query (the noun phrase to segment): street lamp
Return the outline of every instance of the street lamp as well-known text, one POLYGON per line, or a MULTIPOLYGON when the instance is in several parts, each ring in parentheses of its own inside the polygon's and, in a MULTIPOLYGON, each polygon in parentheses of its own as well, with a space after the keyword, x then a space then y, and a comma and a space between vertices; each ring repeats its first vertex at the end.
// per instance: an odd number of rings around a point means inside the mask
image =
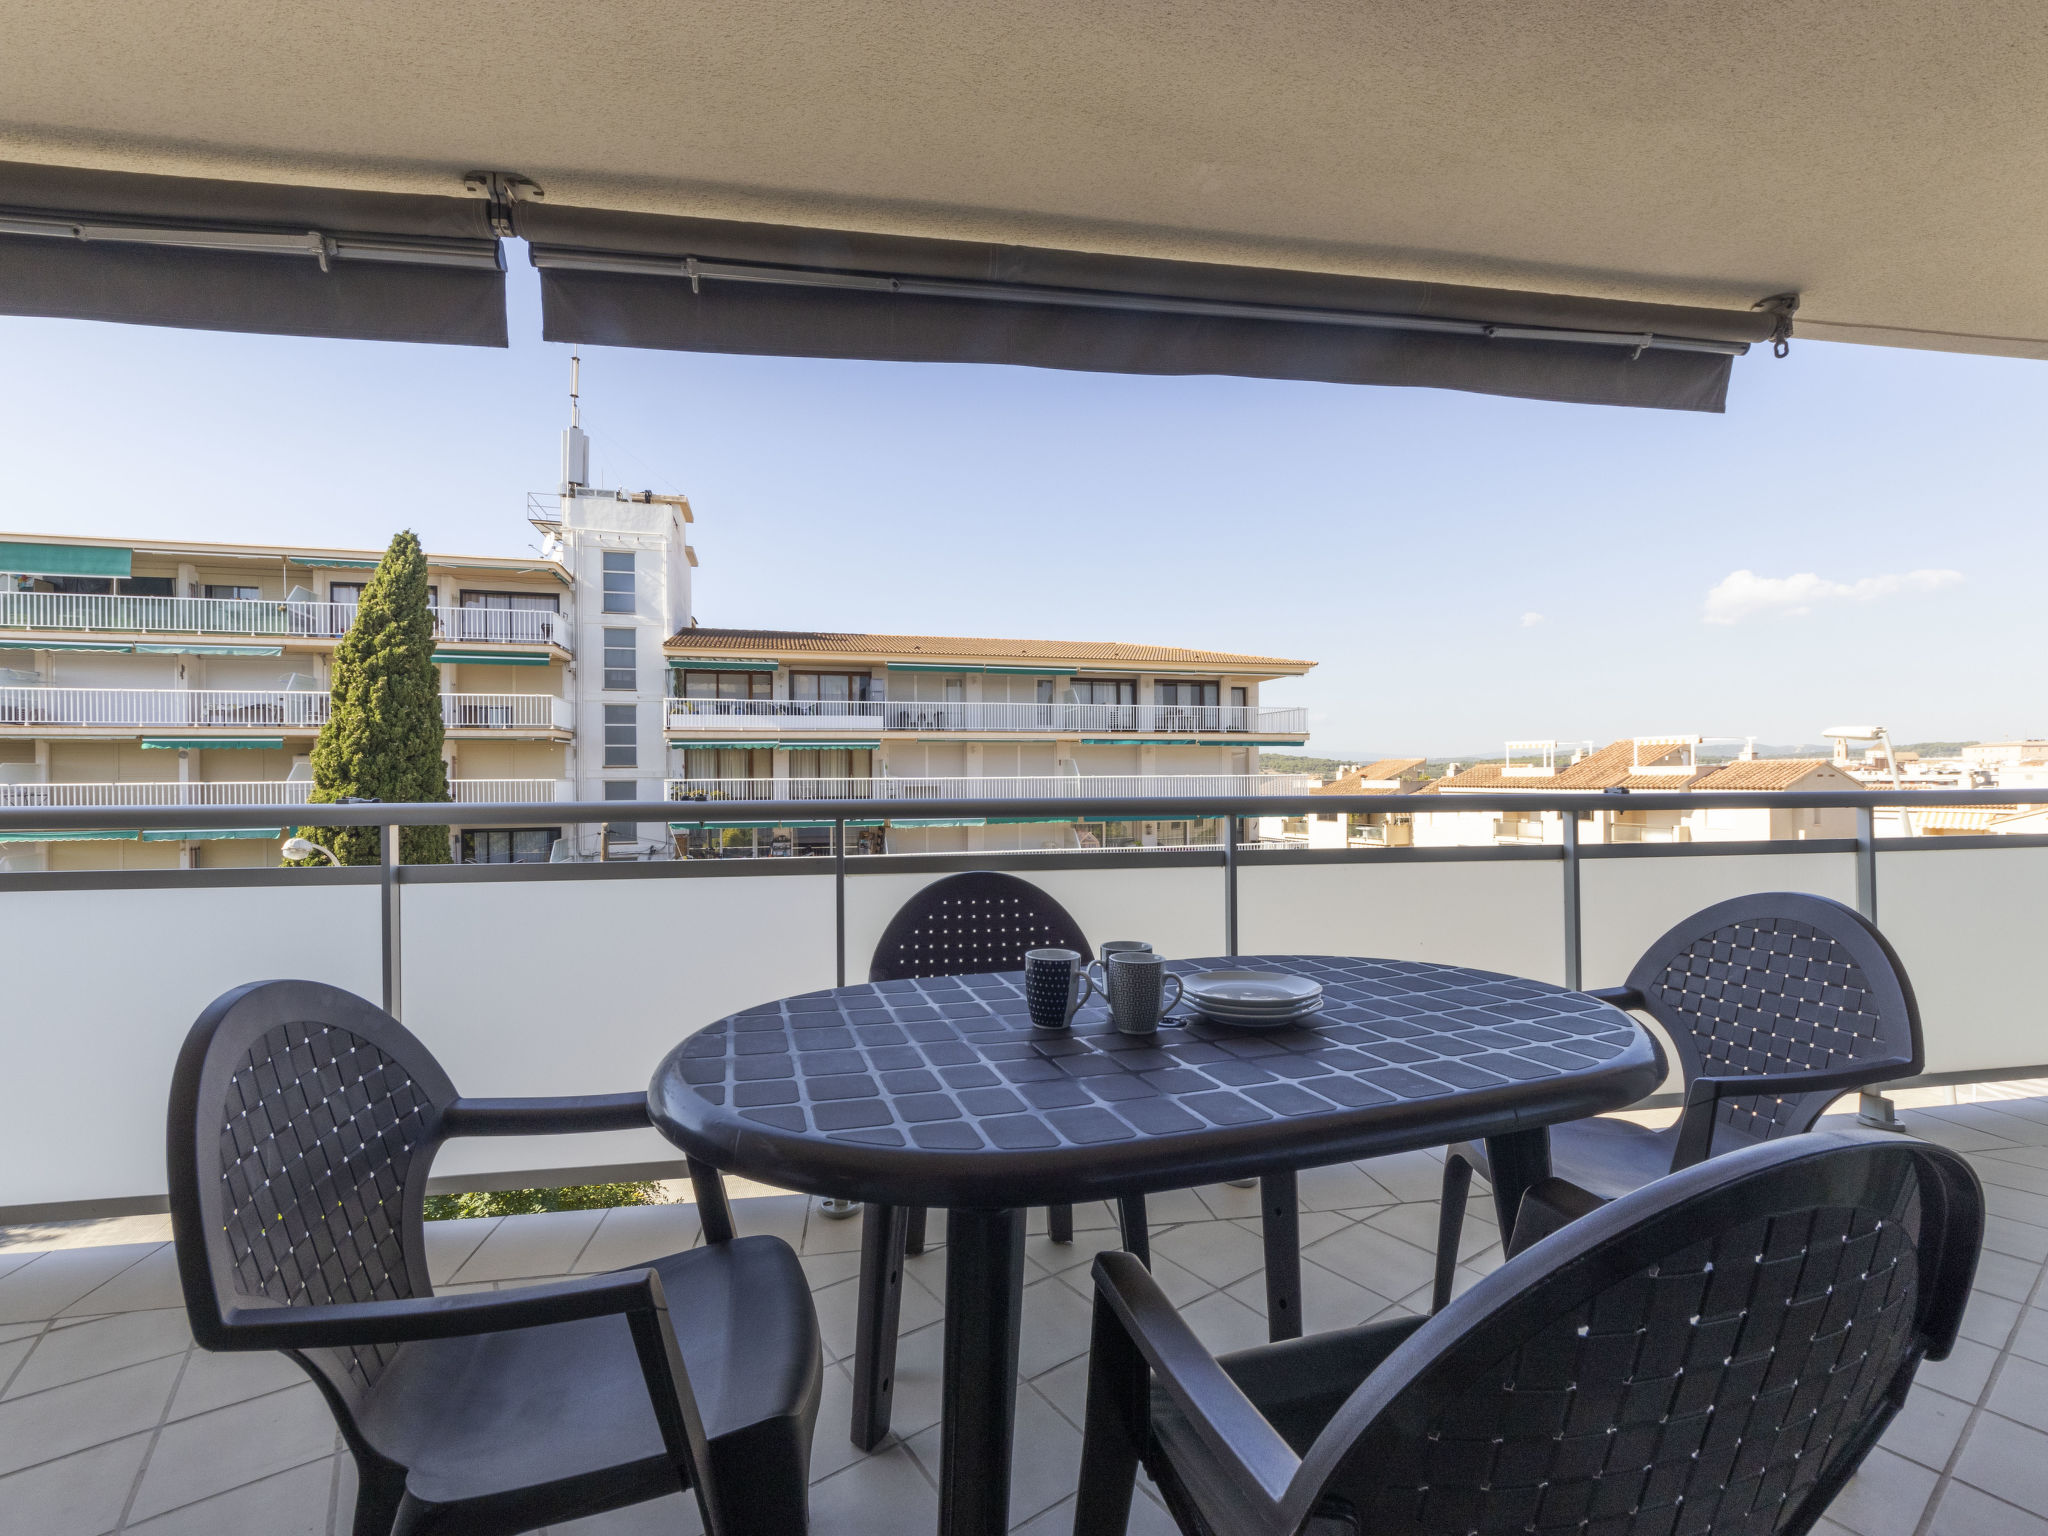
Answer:
POLYGON ((286 860, 302 860, 310 858, 317 853, 325 858, 330 866, 340 867, 339 861, 328 848, 303 837, 291 837, 284 842, 281 852, 286 860))

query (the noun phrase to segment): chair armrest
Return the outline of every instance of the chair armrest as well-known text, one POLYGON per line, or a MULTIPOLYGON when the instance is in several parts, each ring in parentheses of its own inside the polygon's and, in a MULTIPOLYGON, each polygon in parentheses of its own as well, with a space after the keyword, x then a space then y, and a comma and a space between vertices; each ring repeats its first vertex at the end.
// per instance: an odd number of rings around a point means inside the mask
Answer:
POLYGON ((1750 1075, 1702 1076, 1689 1083, 1671 1168, 1675 1172, 1705 1160, 1710 1154, 1714 1118, 1720 1097, 1770 1096, 1856 1089, 1887 1080, 1887 1069, 1907 1065, 1899 1061, 1865 1061, 1826 1071, 1801 1071, 1750 1075))
POLYGON ((1278 1533, 1286 1528, 1280 1504, 1300 1466, 1299 1458, 1192 1332, 1142 1264, 1125 1252, 1105 1252, 1096 1257, 1093 1272, 1097 1293, 1196 1432, 1213 1461, 1200 1481, 1226 1486, 1236 1506, 1233 1510, 1203 1512, 1218 1529, 1246 1530, 1246 1516, 1256 1521, 1258 1530, 1278 1533))
POLYGON ((1622 1010, 1647 1009, 1647 1000, 1638 989, 1625 985, 1621 986, 1584 990, 1586 995, 1622 1010))
POLYGON ((443 1113, 443 1127, 449 1136, 560 1134, 642 1128, 652 1125, 645 1092, 534 1099, 457 1098, 443 1113))
POLYGON ((363 1347, 512 1330, 622 1313, 649 1306, 649 1283, 656 1282, 652 1269, 602 1274, 510 1290, 343 1304, 233 1308, 224 1314, 221 1340, 207 1347, 242 1350, 363 1347))

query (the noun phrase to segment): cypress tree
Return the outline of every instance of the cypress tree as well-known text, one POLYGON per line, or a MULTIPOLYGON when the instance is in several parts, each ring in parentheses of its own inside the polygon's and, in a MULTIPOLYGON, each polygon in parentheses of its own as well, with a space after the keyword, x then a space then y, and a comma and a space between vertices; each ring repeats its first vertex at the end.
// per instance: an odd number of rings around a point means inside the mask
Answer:
MULTIPOLYGON (((388 802, 445 802, 450 800, 443 757, 444 725, 428 595, 427 562, 414 532, 398 532, 360 597, 355 621, 334 652, 331 714, 311 754, 315 803, 330 803, 353 795, 388 802)), ((373 827, 305 828, 302 834, 329 847, 343 864, 371 865, 380 861, 378 830, 373 827)), ((444 825, 403 828, 401 861, 416 864, 449 863, 448 830, 444 825)))

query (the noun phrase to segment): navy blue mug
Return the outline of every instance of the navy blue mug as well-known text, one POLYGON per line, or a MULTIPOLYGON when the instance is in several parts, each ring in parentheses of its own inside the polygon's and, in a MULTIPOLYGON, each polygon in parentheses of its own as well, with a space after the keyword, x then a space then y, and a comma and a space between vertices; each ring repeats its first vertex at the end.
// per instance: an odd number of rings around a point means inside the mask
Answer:
POLYGON ((1074 1015, 1095 989, 1085 972, 1083 956, 1075 951, 1058 947, 1027 951, 1024 966, 1026 1002, 1032 1023, 1039 1028, 1057 1030, 1068 1028, 1074 1015))

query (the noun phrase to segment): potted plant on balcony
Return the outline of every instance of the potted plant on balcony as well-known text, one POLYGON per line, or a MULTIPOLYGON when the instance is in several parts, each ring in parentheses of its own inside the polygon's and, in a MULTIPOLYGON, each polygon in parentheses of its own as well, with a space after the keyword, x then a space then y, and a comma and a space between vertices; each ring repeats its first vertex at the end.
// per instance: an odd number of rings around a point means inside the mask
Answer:
MULTIPOLYGON (((312 752, 313 804, 360 798, 389 802, 447 802, 450 798, 443 758, 444 726, 428 596, 427 563, 416 534, 400 531, 360 595, 354 622, 335 650, 331 689, 332 709, 312 752)), ((376 827, 301 828, 301 834, 328 846, 342 864, 377 864, 380 853, 376 827)), ((407 864, 450 863, 448 827, 422 826, 403 829, 400 858, 407 864)))

